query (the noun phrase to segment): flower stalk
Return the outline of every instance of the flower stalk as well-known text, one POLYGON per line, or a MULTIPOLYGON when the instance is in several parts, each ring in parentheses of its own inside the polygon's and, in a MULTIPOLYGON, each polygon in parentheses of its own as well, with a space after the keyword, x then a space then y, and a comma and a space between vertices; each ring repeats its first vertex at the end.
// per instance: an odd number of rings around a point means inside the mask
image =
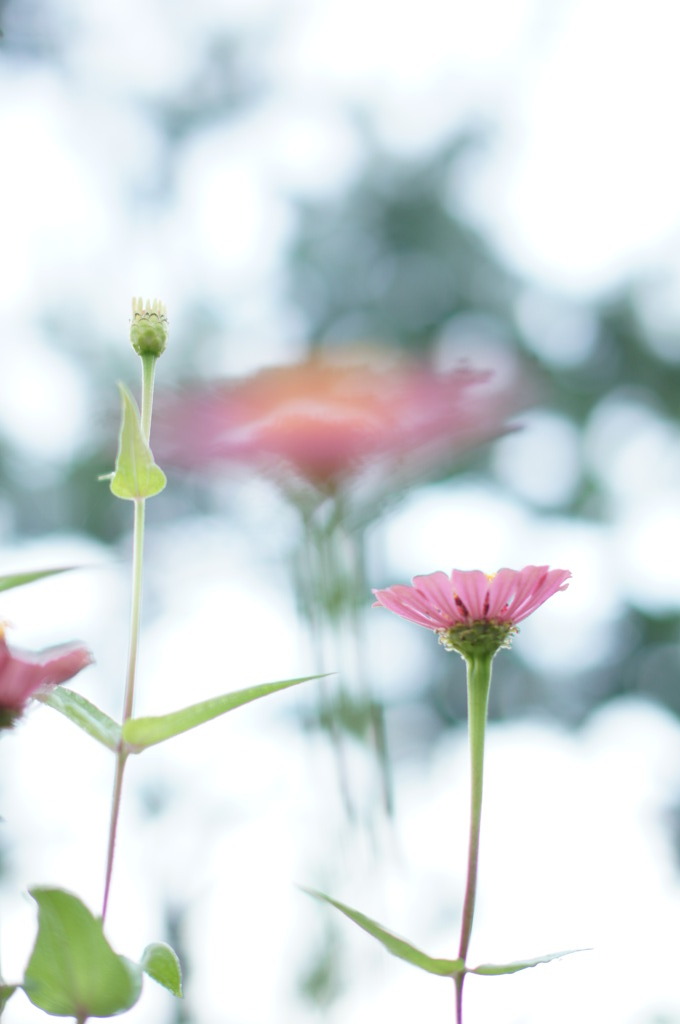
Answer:
MULTIPOLYGON (((466 657, 468 700, 468 723, 470 766, 470 817, 467 871, 458 956, 465 963, 467 958, 474 915, 477 885, 483 787, 485 734, 493 655, 484 654, 466 657)), ((462 1000, 465 975, 464 969, 455 977, 456 995, 456 1024, 462 1024, 462 1000)))
MULTIPOLYGON (((164 305, 156 301, 145 306, 140 300, 133 300, 133 317, 131 336, 133 346, 140 356, 142 365, 142 384, 140 421, 144 442, 149 444, 153 401, 155 370, 157 359, 164 349, 167 335, 167 322, 164 305)), ((132 573, 130 630, 122 722, 126 723, 133 715, 141 617, 146 496, 142 494, 134 497, 132 573)), ((124 774, 128 751, 122 741, 117 752, 107 850, 102 915, 104 922, 108 907, 122 795, 124 774)))
POLYGON ((146 353, 141 356, 142 370, 142 388, 141 421, 142 429, 145 439, 148 445, 150 438, 151 419, 152 413, 156 362, 158 357, 151 353, 146 353))
POLYGON ((493 659, 498 650, 509 647, 520 623, 557 592, 567 588, 570 571, 530 565, 521 570, 501 569, 496 573, 488 575, 478 570, 468 571, 453 569, 450 574, 440 571, 414 577, 411 586, 399 584, 374 592, 376 603, 406 619, 432 630, 446 649, 460 654, 466 662, 467 674, 471 797, 467 871, 455 981, 457 1024, 463 1021, 463 992, 476 898, 483 789, 484 751, 488 703, 493 659))
MULTIPOLYGON (((141 615, 143 572, 143 558, 146 498, 135 499, 134 508, 132 578, 132 591, 129 646, 124 699, 123 724, 131 718, 133 713, 141 615)), ((108 842, 103 902, 102 907, 102 923, 105 919, 108 906, 121 802, 124 772, 128 754, 122 741, 117 754, 108 842)))
POLYGON ((351 777, 350 738, 366 745, 375 761, 375 785, 386 813, 392 812, 390 775, 381 710, 372 692, 363 654, 361 610, 366 588, 364 562, 364 533, 361 529, 348 530, 342 494, 337 494, 321 506, 299 504, 304 533, 295 578, 300 609, 308 624, 314 659, 314 669, 319 675, 337 673, 337 679, 322 679, 319 692, 318 722, 328 733, 333 749, 339 790, 348 821, 370 823, 373 810, 371 805, 360 803, 351 777))

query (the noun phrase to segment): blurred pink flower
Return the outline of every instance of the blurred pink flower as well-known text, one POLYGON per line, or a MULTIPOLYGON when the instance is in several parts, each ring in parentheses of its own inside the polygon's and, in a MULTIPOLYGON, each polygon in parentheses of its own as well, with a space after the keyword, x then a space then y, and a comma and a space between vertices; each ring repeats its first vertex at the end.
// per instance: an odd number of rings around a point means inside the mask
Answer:
POLYGON ((248 462, 271 472, 286 466, 308 482, 323 488, 337 485, 374 463, 398 464, 400 469, 409 461, 416 470, 450 461, 463 450, 505 432, 507 416, 520 404, 516 393, 498 384, 490 374, 463 368, 441 374, 420 363, 394 360, 372 350, 347 360, 316 354, 299 364, 265 370, 241 381, 225 382, 178 400, 161 411, 154 447, 161 458, 192 468, 225 459, 248 462))
POLYGON ((70 679, 93 661, 91 653, 83 645, 72 643, 46 649, 40 652, 13 651, 7 646, 4 628, 0 624, 0 728, 8 728, 22 714, 29 699, 38 693, 70 679))
POLYGON ((518 571, 505 568, 490 576, 478 570, 466 571, 452 570, 450 576, 442 571, 414 577, 411 586, 398 584, 382 590, 374 590, 376 604, 440 634, 440 638, 448 638, 451 631, 460 633, 460 628, 481 624, 490 624, 501 629, 493 634, 499 641, 501 647, 516 625, 531 614, 556 592, 566 589, 571 573, 566 570, 551 570, 546 566, 528 566, 518 571))

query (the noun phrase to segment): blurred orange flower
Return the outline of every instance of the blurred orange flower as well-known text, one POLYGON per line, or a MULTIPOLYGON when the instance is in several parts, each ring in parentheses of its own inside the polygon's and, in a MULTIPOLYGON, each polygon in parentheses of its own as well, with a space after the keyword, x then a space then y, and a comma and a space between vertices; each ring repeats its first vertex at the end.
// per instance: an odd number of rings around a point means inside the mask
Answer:
POLYGON ((418 362, 379 358, 372 354, 349 361, 318 354, 298 364, 267 369, 242 380, 219 383, 176 400, 161 413, 155 448, 161 457, 190 468, 226 460, 244 461, 270 472, 290 471, 322 490, 333 490, 369 467, 422 470, 451 462, 459 453, 506 431, 506 418, 519 403, 516 394, 498 384, 490 374, 465 367, 441 374, 418 362))

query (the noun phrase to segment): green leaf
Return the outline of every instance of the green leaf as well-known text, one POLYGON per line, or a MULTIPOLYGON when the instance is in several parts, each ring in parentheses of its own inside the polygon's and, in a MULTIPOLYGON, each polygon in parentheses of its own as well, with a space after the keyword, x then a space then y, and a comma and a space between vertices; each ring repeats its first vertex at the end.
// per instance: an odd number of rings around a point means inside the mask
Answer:
POLYGON ((145 437, 141 424, 140 415, 136 402, 125 385, 119 383, 122 405, 122 418, 115 470, 110 480, 111 491, 116 497, 127 500, 134 500, 152 497, 162 491, 166 485, 166 477, 162 470, 155 464, 151 450, 145 437))
POLYGON ((37 695, 36 699, 56 710, 68 718, 78 726, 105 746, 113 751, 117 751, 121 741, 121 728, 116 722, 81 695, 63 686, 59 686, 46 693, 37 695))
POLYGON ((381 943, 391 954, 429 973, 440 976, 453 977, 465 968, 462 959, 453 960, 433 958, 418 949, 405 940, 395 935, 362 913, 343 904, 318 891, 303 889, 307 893, 317 899, 324 901, 334 907, 381 943))
POLYGON ((182 989, 181 968, 179 960, 173 949, 165 943, 154 943, 147 946, 143 954, 140 964, 145 973, 167 989, 175 996, 182 997, 182 989))
POLYGON ((160 716, 133 718, 124 723, 122 731, 123 739, 132 751, 137 753, 146 748, 187 731, 245 704, 265 696, 318 677, 310 676, 264 684, 212 698, 175 712, 160 716))
POLYGON ((487 964, 483 964, 475 968, 468 968, 468 973, 480 975, 503 975, 512 974, 569 955, 579 952, 586 951, 585 949, 572 949, 549 954, 528 960, 518 961, 503 965, 487 964))
POLYGON ((4 984, 0 984, 0 1015, 1 1015, 7 1003, 16 990, 18 986, 16 985, 4 984))
POLYGON ((67 571, 71 571, 74 567, 68 566, 44 570, 0 576, 0 592, 24 585, 50 576, 62 573, 67 571))
POLYGON ((30 891, 38 905, 39 921, 38 936, 27 967, 23 984, 25 992, 32 1003, 49 1014, 85 1020, 89 1017, 108 1017, 125 1011, 136 1003, 141 992, 142 974, 139 966, 113 952, 103 934, 101 919, 96 918, 75 895, 59 889, 36 888, 30 891))

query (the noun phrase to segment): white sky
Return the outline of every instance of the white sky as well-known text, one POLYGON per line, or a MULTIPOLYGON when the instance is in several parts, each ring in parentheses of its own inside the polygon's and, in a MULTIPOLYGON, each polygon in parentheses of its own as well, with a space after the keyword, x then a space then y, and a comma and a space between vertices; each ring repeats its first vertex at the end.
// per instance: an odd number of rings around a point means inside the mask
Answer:
POLYGON ((282 183, 316 191, 342 183, 351 172, 357 149, 343 111, 348 100, 372 110, 385 141, 405 151, 425 147, 477 114, 501 129, 497 143, 473 165, 467 186, 477 217, 520 269, 559 287, 588 292, 611 286, 632 270, 650 270, 659 262, 675 267, 680 210, 677 188, 680 152, 673 123, 680 76, 673 45, 680 17, 674 3, 632 0, 622 7, 608 0, 553 3, 486 0, 475 5, 439 0, 410 4, 282 1, 248 8, 206 3, 171 18, 155 3, 83 8, 79 15, 86 27, 70 49, 71 78, 4 65, 0 121, 5 141, 0 184, 13 201, 5 206, 0 261, 5 281, 0 311, 34 300, 36 285, 47 297, 58 287, 93 286, 96 276, 111 271, 109 292, 137 293, 140 271, 146 272, 146 292, 176 290, 197 258, 199 274, 218 273, 235 284, 252 272, 250 252, 257 256, 257 274, 267 274, 266 251, 275 257, 283 210, 277 213, 282 183), (257 55, 275 89, 272 100, 256 114, 199 140, 180 171, 180 204, 170 225, 144 223, 145 230, 168 235, 159 251, 158 237, 140 238, 120 212, 120 184, 138 179, 157 140, 129 101, 139 96, 152 99, 189 77, 191 41, 205 24, 238 20, 269 26, 257 55), (183 237, 182 251, 172 241, 173 233, 183 237), (127 265, 114 270, 127 250, 127 265))

